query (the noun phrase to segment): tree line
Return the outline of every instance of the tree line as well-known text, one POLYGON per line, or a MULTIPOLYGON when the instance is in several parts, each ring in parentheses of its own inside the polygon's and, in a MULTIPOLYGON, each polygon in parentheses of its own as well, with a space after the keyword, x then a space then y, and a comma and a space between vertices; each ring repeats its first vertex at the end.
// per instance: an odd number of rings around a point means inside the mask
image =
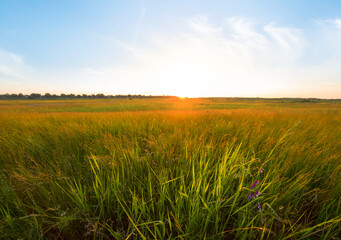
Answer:
POLYGON ((48 93, 42 94, 38 93, 24 94, 21 93, 17 94, 11 94, 8 93, 4 94, 0 94, 0 99, 83 99, 91 99, 112 98, 126 98, 130 99, 139 98, 147 98, 166 97, 164 96, 144 95, 138 94, 140 95, 130 95, 132 94, 124 95, 106 95, 102 93, 94 94, 63 94, 65 93, 59 94, 52 94, 48 93))

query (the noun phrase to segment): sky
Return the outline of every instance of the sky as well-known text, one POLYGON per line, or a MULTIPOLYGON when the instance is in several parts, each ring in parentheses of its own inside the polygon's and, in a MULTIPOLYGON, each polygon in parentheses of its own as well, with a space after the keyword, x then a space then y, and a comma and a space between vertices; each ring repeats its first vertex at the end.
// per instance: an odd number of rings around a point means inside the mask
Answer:
POLYGON ((0 94, 9 93, 32 93, 117 94, 172 95, 183 97, 290 97, 341 98, 341 0, 288 0, 284 1, 266 0, 224 0, 174 0, 170 1, 144 0, 97 0, 61 0, 57 1, 31 0, 0 0, 0 94))

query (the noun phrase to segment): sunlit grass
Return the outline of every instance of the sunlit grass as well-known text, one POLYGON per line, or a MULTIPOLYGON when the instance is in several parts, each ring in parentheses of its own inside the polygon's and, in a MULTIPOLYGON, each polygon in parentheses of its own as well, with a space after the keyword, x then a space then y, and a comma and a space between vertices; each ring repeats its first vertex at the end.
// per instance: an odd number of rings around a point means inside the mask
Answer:
POLYGON ((112 112, 100 111, 108 106, 100 101, 78 102, 72 109, 79 107, 81 111, 68 111, 69 106, 57 101, 60 105, 27 106, 35 101, 1 106, 0 121, 0 192, 0 238, 95 239, 263 239, 336 239, 340 236, 341 220, 341 123, 339 104, 311 104, 239 102, 175 99, 169 100, 128 100, 122 105, 129 110, 112 112), (85 112, 89 105, 100 112, 85 112), (218 110, 232 106, 242 105, 247 107, 218 110), (251 193, 256 196, 256 190, 260 194, 255 198, 248 199, 251 193), (136 111, 146 105, 145 111, 136 111), (257 181, 256 187, 250 187, 257 181))

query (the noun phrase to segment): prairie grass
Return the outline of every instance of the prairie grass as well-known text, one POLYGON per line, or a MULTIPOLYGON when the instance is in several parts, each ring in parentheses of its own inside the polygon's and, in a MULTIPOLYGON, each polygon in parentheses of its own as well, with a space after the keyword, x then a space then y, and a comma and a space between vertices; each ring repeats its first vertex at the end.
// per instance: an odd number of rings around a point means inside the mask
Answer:
POLYGON ((316 103, 230 102, 226 100, 152 100, 117 101, 89 100, 83 101, 0 101, 0 212, 0 239, 200 239, 340 239, 341 225, 341 103, 316 103), (251 193, 255 196, 257 190, 260 194, 255 198, 248 199, 251 193), (260 181, 254 188, 250 188, 256 181, 260 181), (122 112, 116 105, 126 109, 122 112))

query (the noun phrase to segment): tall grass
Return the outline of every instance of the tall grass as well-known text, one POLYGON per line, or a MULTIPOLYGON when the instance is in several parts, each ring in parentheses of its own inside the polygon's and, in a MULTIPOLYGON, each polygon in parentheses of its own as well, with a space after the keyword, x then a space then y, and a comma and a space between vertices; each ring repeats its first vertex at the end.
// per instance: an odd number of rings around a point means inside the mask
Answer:
POLYGON ((288 107, 284 109, 268 107, 264 108, 232 110, 127 112, 121 113, 0 113, 0 238, 55 239, 338 239, 341 232, 341 123, 340 112, 334 109, 330 112, 327 105, 323 111, 316 111, 309 108, 296 109, 288 107), (251 192, 254 196, 257 190, 260 194, 255 198, 247 199, 251 192), (256 181, 260 182, 254 188, 250 188, 256 181))

